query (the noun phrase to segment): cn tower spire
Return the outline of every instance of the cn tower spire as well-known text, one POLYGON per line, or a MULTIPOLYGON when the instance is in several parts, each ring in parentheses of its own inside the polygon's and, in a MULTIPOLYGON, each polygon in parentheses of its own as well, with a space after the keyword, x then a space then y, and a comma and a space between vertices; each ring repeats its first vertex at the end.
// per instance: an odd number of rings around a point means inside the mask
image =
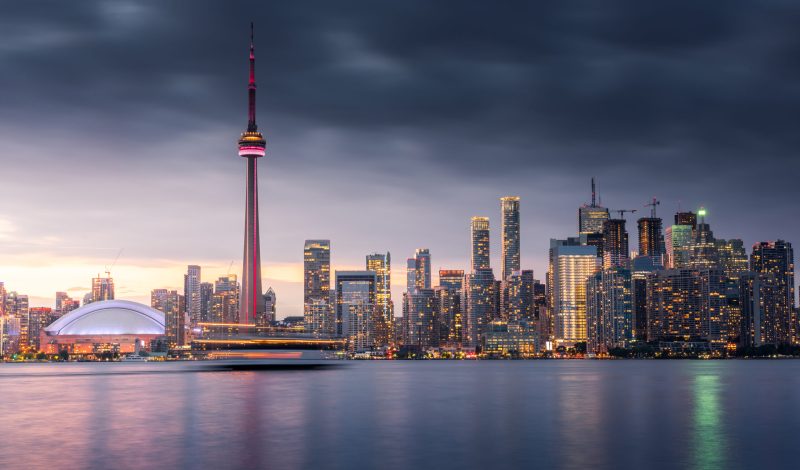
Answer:
POLYGON ((239 310, 239 323, 251 325, 262 319, 265 311, 265 302, 262 294, 260 252, 260 231, 259 224, 257 160, 265 155, 266 142, 263 136, 257 129, 255 112, 256 106, 255 61, 253 35, 253 23, 251 29, 249 64, 248 103, 248 124, 247 129, 241 136, 238 144, 240 156, 247 159, 246 210, 242 278, 241 283, 239 310))
POLYGON ((249 60, 249 72, 248 95, 248 131, 252 132, 257 131, 256 116, 255 112, 256 110, 256 94, 255 71, 254 39, 254 26, 252 21, 251 23, 251 30, 249 60))

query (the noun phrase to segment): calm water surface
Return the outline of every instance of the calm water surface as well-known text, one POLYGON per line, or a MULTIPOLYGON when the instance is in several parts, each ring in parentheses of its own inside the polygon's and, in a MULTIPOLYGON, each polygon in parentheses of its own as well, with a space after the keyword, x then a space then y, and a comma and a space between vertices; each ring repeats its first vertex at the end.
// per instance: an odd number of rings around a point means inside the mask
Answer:
POLYGON ((796 468, 800 457, 800 361, 565 361, 399 362, 350 362, 343 368, 303 371, 218 372, 190 371, 182 364, 0 364, 0 468, 276 468, 330 468, 337 469, 408 468, 468 469, 473 468, 796 468))

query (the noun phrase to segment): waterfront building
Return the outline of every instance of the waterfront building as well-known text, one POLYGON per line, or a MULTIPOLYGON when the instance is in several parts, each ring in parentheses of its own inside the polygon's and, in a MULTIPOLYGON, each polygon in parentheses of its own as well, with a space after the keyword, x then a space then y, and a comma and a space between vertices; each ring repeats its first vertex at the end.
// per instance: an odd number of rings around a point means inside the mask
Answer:
POLYGON ((707 341, 712 348, 721 348, 728 340, 726 309, 727 301, 725 275, 721 269, 709 269, 697 270, 685 269, 683 270, 665 270, 649 273, 647 280, 647 309, 648 341, 687 342, 707 341))
POLYGON ((466 314, 466 325, 464 337, 465 346, 474 347, 478 345, 480 335, 487 324, 494 320, 494 316, 497 309, 495 292, 496 286, 494 275, 492 269, 479 269, 465 275, 464 298, 464 303, 466 314))
POLYGON ((43 330, 51 321, 53 312, 51 308, 47 307, 30 307, 28 315, 28 342, 27 346, 34 351, 40 351, 40 334, 43 330))
POLYGON ((633 318, 632 279, 631 270, 619 266, 599 271, 588 278, 586 289, 587 342, 587 352, 594 353, 607 353, 610 348, 626 348, 633 340, 633 318))
POLYGON ((336 329, 336 316, 334 311, 331 307, 331 303, 326 299, 311 299, 306 305, 304 313, 304 328, 306 332, 316 337, 325 337, 334 336, 336 329))
POLYGON ((765 342, 774 344, 787 343, 797 343, 797 324, 795 306, 795 289, 793 249, 791 243, 780 240, 767 242, 758 242, 753 245, 750 260, 750 268, 753 272, 763 274, 770 274, 774 276, 775 299, 776 303, 774 313, 767 317, 764 334, 765 342))
POLYGON ((481 337, 482 352, 486 355, 490 356, 505 357, 517 357, 521 358, 534 357, 538 352, 540 348, 539 341, 539 337, 534 326, 530 323, 526 321, 516 322, 494 321, 488 324, 485 331, 481 337))
POLYGON ((709 224, 705 222, 706 209, 702 208, 698 212, 699 221, 694 232, 694 238, 690 248, 690 252, 689 267, 693 269, 705 269, 717 267, 719 264, 719 259, 717 249, 717 245, 709 224))
POLYGON ((150 307, 134 302, 122 300, 111 300, 94 302, 66 314, 45 328, 40 335, 40 343, 42 351, 48 354, 57 354, 65 350, 71 355, 94 355, 104 352, 114 352, 125 354, 134 352, 137 339, 147 347, 154 340, 165 335, 165 317, 163 313, 150 307))
POLYGON ((759 347, 767 344, 778 345, 786 341, 781 329, 781 295, 774 274, 749 271, 740 274, 738 280, 739 304, 741 308, 741 315, 739 345, 746 347, 759 347))
POLYGON ((404 296, 404 312, 407 317, 403 321, 406 331, 404 337, 406 346, 413 346, 421 351, 433 347, 438 347, 439 343, 437 323, 438 317, 436 292, 432 289, 418 289, 413 292, 407 292, 404 296))
POLYGON ((376 273, 372 271, 335 271, 336 293, 336 334, 347 339, 349 348, 353 352, 361 352, 370 349, 374 346, 374 323, 377 311, 376 302, 376 273))
POLYGON ((516 196, 507 196, 501 198, 501 210, 502 214, 501 223, 501 250, 502 268, 501 279, 504 280, 513 273, 520 270, 520 198, 516 196))
POLYGON ((269 326, 276 321, 276 307, 277 301, 275 292, 273 288, 269 287, 267 291, 264 295, 265 310, 263 314, 259 315, 256 320, 256 326, 261 327, 265 327, 269 326))
POLYGON ((190 321, 190 325, 194 326, 201 320, 201 295, 200 291, 201 277, 201 267, 197 265, 188 265, 187 272, 184 276, 184 296, 186 307, 186 313, 190 321))
POLYGON ((304 303, 314 300, 321 299, 328 299, 330 295, 330 240, 305 240, 304 247, 304 303))
POLYGON ((240 318, 239 311, 240 288, 237 280, 237 276, 233 274, 228 274, 217 279, 214 284, 214 293, 212 298, 211 311, 211 322, 229 324, 239 323, 240 318))
POLYGON ((532 270, 519 270, 510 274, 504 282, 504 320, 511 322, 524 321, 534 323, 534 278, 532 270))
POLYGON ((391 297, 391 257, 389 252, 384 254, 380 253, 374 253, 366 256, 366 270, 376 272, 376 304, 377 312, 375 324, 375 342, 376 346, 383 347, 390 345, 393 341, 394 318, 393 303, 391 297))
POLYGON ((305 324, 308 332, 318 336, 331 335, 335 330, 334 325, 328 318, 334 311, 331 304, 330 265, 330 240, 324 239, 315 239, 313 240, 305 240, 304 247, 304 286, 303 295, 305 324), (312 328, 324 328, 321 330, 316 330, 312 328), (327 307, 322 306, 327 303, 327 307))
POLYGON ((596 248, 592 246, 578 246, 570 245, 568 240, 551 240, 552 274, 552 282, 551 286, 553 301, 551 307, 554 324, 554 336, 557 344, 571 347, 580 342, 587 341, 586 316, 586 280, 596 272, 599 267, 596 248))
POLYGON ((165 333, 165 338, 170 348, 178 346, 182 346, 186 344, 185 331, 185 320, 186 316, 181 308, 182 304, 178 290, 158 289, 151 290, 151 308, 152 308, 162 313, 164 317, 165 333))
POLYGON ((435 336, 439 342, 440 346, 457 349, 464 343, 465 335, 464 303, 464 287, 465 275, 463 270, 448 270, 440 269, 439 274, 439 286, 434 288, 437 304, 436 309, 438 317, 435 327, 435 336))

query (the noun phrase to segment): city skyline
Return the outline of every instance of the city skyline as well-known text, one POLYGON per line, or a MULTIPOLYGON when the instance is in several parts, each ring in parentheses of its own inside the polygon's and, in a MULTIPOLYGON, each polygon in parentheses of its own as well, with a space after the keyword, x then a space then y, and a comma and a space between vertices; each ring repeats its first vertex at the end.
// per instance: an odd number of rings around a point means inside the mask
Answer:
MULTIPOLYGON (((210 30, 215 46, 186 26, 170 32, 156 27, 153 35, 188 54, 177 62, 154 51, 143 56, 138 32, 147 18, 165 7, 114 4, 110 7, 77 8, 74 17, 60 17, 46 33, 32 38, 13 28, 7 29, 4 53, 34 85, 17 82, 18 77, 3 77, 1 84, 19 91, 0 112, 3 177, 0 195, 6 203, 0 213, 0 279, 10 288, 30 296, 30 306, 52 306, 57 291, 68 291, 74 299, 89 291, 91 278, 105 270, 121 247, 125 252, 113 268, 117 297, 148 303, 151 289, 181 290, 186 265, 201 265, 205 281, 212 281, 241 263, 241 162, 233 158, 231 140, 238 134, 246 96, 241 92, 243 27, 249 20, 264 21, 260 118, 271 146, 268 169, 261 174, 262 262, 264 292, 272 286, 279 296, 278 317, 302 314, 302 245, 305 239, 331 239, 331 270, 361 270, 366 254, 391 251, 400 261, 422 246, 430 249, 433 269, 469 269, 469 218, 486 215, 490 220, 491 265, 500 278, 500 196, 521 196, 521 266, 544 280, 549 240, 576 234, 576 206, 589 202, 588 178, 596 174, 602 206, 640 210, 627 220, 633 249, 635 220, 647 210, 644 206, 653 195, 663 201, 658 213, 667 226, 674 212, 706 206, 716 237, 744 239, 745 248, 764 240, 798 241, 798 223, 785 215, 793 210, 778 197, 793 186, 781 179, 796 174, 789 147, 775 147, 792 141, 779 125, 741 148, 734 132, 723 143, 712 131, 705 140, 681 127, 677 114, 663 124, 677 126, 679 138, 648 143, 613 128, 608 142, 581 131, 577 104, 557 116, 578 140, 575 148, 543 137, 530 125, 542 111, 527 113, 498 94, 505 77, 483 77, 490 97, 500 104, 500 125, 491 121, 495 104, 477 98, 468 109, 486 129, 453 145, 453 128, 475 125, 446 111, 456 109, 443 98, 430 120, 415 126, 407 121, 430 101, 423 92, 409 96, 412 104, 388 115, 350 94, 330 102, 313 93, 322 110, 309 111, 300 90, 288 83, 312 63, 307 53, 288 63, 283 54, 309 51, 290 44, 291 30, 277 27, 266 13, 248 17, 243 10, 226 16, 229 21, 210 30), (83 88, 96 82, 113 83, 95 97, 54 94, 64 89, 58 73, 36 74, 46 64, 51 72, 65 72, 83 88), (769 184, 749 177, 747 156, 759 155, 759 164, 783 164, 769 184), (145 70, 160 72, 161 80, 116 80, 129 65, 119 57, 142 62, 145 70), (654 161, 677 166, 676 175, 660 174, 657 184, 642 176, 654 161), (46 128, 57 155, 27 145, 40 128, 46 128), (122 21, 128 28, 108 30, 92 21, 76 36, 81 20, 122 21), (84 55, 86 50, 116 52, 113 57, 102 54, 118 71, 84 55), (64 50, 77 55, 75 68, 49 58, 64 50), (618 157, 627 167, 622 171, 604 168, 618 157), (486 165, 485 156, 491 150, 503 165, 486 165), (694 166, 686 162, 705 148, 709 153, 694 166), (432 176, 412 179, 421 163, 432 176), (381 214, 381 224, 374 224, 364 213, 381 214), (578 172, 561 161, 587 164, 578 172), (363 119, 379 117, 383 120, 370 124, 363 119), (42 104, 34 116, 30 104, 42 104), (691 151, 681 151, 688 137, 691 151), (730 155, 733 166, 718 154, 730 155)), ((348 34, 321 27, 311 42, 333 35, 332 49, 323 49, 321 62, 341 72, 324 90, 349 91, 342 79, 360 76, 380 79, 386 71, 409 73, 417 80, 437 71, 417 53, 404 54, 360 20, 348 34)), ((674 37, 670 45, 699 55, 706 44, 726 44, 724 30, 715 30, 684 45, 674 37)), ((403 263, 394 263, 392 297, 397 304, 405 288, 403 263)), ((634 48, 605 39, 607 57, 621 59, 634 48)), ((496 62, 477 55, 474 71, 492 75, 496 62)), ((678 72, 681 91, 700 92, 703 85, 678 72)), ((564 56, 578 65, 592 65, 577 50, 567 49, 564 56)), ((466 52, 459 45, 440 43, 459 58, 466 52)), ((510 56, 503 65, 518 68, 528 61, 510 56)), ((535 86, 535 77, 521 72, 510 75, 535 86)), ((387 84, 385 93, 409 91, 405 86, 387 84)), ((457 77, 458 64, 444 65, 447 76, 457 77)), ((557 67, 543 57, 540 66, 553 74, 557 67)), ((615 84, 638 76, 621 70, 615 84)), ((494 44, 487 34, 475 39, 487 48, 494 44)), ((460 75, 455 83, 468 87, 475 84, 460 75)), ((651 103, 658 112, 670 109, 665 103, 651 103)), ((731 77, 736 86, 751 83, 740 77, 731 77)), ((459 30, 472 20, 464 19, 451 26, 459 30)), ((710 17, 699 11, 698 28, 710 17)), ((638 126, 624 119, 633 135, 638 126)), ((548 87, 534 86, 537 97, 548 87)), ((766 117, 756 109, 751 119, 766 117)), ((597 99, 615 95, 598 92, 597 99)))

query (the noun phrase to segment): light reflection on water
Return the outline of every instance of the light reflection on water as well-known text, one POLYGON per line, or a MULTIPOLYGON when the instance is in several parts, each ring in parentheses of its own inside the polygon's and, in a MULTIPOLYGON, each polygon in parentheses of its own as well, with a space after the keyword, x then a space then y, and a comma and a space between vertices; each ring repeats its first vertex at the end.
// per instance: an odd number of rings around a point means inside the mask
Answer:
POLYGON ((191 372, 181 364, 0 364, 0 469, 58 467, 63 468, 471 468, 713 468, 794 467, 795 438, 800 429, 800 361, 624 361, 422 362, 351 363, 348 367, 319 371, 191 372))

